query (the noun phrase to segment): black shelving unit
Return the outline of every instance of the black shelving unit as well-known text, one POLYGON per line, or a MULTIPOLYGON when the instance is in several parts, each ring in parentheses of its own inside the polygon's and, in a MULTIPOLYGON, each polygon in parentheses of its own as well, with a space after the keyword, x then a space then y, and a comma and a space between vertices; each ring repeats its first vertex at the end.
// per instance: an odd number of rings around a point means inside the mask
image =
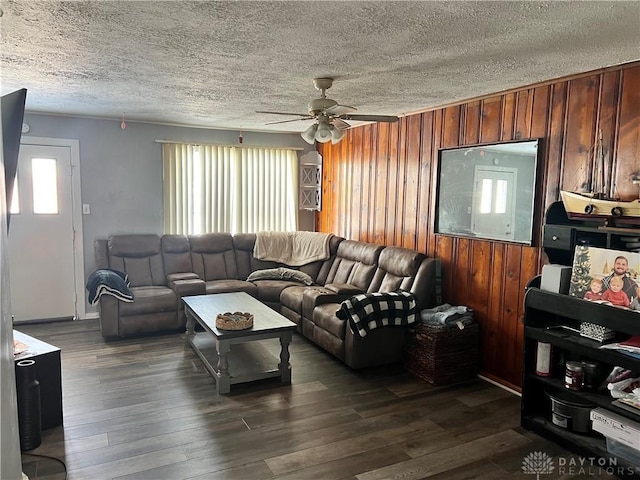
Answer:
POLYGON ((549 263, 572 266, 575 246, 580 245, 620 250, 627 250, 625 242, 621 239, 625 237, 640 237, 640 228, 625 227, 621 228, 604 226, 602 222, 595 221, 591 222, 569 219, 562 201, 551 204, 545 215, 545 221, 543 229, 543 248, 549 259, 549 263))
MULTIPOLYGON (((616 331, 619 339, 625 339, 640 334, 640 313, 601 304, 595 304, 570 296, 544 291, 537 288, 528 288, 525 295, 524 362, 521 415, 521 427, 535 432, 580 455, 603 458, 612 456, 607 451, 605 438, 595 431, 588 434, 576 433, 553 424, 551 418, 551 402, 549 394, 579 404, 587 404, 605 409, 636 422, 640 422, 640 415, 612 404, 613 399, 607 391, 570 390, 564 387, 564 362, 571 360, 593 360, 601 363, 605 375, 615 366, 620 366, 640 373, 640 359, 612 350, 599 348, 601 343, 581 336, 577 333, 562 327, 578 328, 580 321, 586 321, 605 326, 616 331), (550 343, 554 352, 551 377, 543 377, 535 375, 537 342, 550 343)), ((623 459, 619 458, 619 464, 633 466, 623 459)))

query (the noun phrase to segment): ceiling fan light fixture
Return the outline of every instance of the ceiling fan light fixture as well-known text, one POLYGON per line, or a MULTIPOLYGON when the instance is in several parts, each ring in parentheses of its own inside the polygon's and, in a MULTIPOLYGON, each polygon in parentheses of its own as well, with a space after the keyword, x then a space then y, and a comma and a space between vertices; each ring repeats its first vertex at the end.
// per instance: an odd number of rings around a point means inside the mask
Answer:
POLYGON ((314 86, 321 91, 321 97, 309 101, 307 114, 272 111, 257 111, 256 113, 283 115, 301 117, 291 120, 286 120, 266 123, 270 125, 302 120, 310 120, 315 119, 317 122, 301 133, 301 137, 308 143, 312 145, 316 142, 323 143, 331 142, 336 145, 345 137, 345 130, 351 126, 344 120, 351 120, 369 122, 398 122, 398 116, 384 115, 353 114, 357 109, 351 106, 340 104, 335 100, 326 97, 326 90, 332 86, 333 78, 314 78, 314 86))
POLYGON ((318 125, 319 124, 315 123, 308 128, 308 129, 301 133, 301 137, 308 143, 314 145, 315 141, 316 132, 318 128, 318 125))
POLYGON ((329 124, 321 121, 318 125, 315 135, 315 140, 321 143, 325 143, 332 140, 332 132, 329 124))
POLYGON ((331 133, 331 140, 332 144, 336 144, 340 142, 346 133, 333 125, 330 127, 331 133))

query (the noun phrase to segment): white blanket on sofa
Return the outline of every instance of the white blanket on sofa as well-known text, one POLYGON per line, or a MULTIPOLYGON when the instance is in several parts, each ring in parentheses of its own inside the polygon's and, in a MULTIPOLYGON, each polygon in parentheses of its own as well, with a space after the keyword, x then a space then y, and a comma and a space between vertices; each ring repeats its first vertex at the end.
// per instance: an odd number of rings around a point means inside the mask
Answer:
POLYGON ((262 260, 274 261, 280 263, 290 266, 301 266, 316 261, 330 259, 330 253, 329 243, 333 234, 303 231, 287 232, 268 232, 264 231, 256 233, 256 240, 253 253, 255 258, 262 260))

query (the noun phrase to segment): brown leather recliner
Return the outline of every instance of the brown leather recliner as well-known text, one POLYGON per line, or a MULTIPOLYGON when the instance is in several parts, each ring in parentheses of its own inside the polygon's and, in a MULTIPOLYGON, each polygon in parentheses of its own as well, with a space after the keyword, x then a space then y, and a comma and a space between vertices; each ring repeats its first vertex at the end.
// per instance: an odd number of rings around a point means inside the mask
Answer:
POLYGON ((99 268, 109 268, 125 272, 128 276, 134 299, 132 303, 122 302, 109 295, 103 295, 99 302, 99 309, 101 330, 104 337, 127 336, 146 332, 177 329, 181 327, 178 313, 180 298, 173 289, 168 286, 161 249, 161 240, 158 235, 120 235, 111 237, 108 241, 100 240, 96 241, 96 258, 99 268))

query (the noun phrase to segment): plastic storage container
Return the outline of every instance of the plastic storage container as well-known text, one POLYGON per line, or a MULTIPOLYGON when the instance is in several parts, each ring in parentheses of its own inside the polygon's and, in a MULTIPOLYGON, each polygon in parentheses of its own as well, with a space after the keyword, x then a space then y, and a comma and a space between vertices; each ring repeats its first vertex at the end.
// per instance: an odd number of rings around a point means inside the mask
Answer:
POLYGON ((604 437, 606 438, 607 451, 613 455, 620 457, 627 461, 635 466, 640 468, 640 451, 632 448, 608 437, 604 437))
POLYGON ((613 440, 625 447, 629 447, 633 450, 640 451, 640 423, 614 413, 603 408, 597 408, 591 411, 592 429, 613 440))

